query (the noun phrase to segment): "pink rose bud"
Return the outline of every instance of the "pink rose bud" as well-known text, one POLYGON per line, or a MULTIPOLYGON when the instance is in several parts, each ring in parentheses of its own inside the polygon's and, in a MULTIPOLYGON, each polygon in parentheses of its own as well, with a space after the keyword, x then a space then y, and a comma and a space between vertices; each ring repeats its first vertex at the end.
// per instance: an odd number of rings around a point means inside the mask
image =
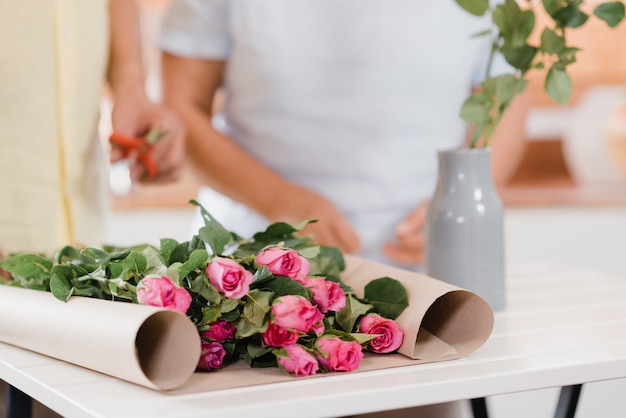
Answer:
POLYGON ((270 321, 266 330, 262 335, 263 341, 266 346, 277 347, 283 347, 294 344, 298 341, 299 337, 299 332, 291 330, 287 330, 278 326, 274 322, 270 321))
POLYGON ((370 314, 363 317, 359 323, 359 329, 361 333, 374 334, 382 334, 369 342, 367 347, 369 351, 376 353, 389 353, 397 350, 402 344, 404 333, 401 327, 394 321, 376 314, 370 314))
POLYGON ((225 320, 219 320, 210 324, 210 328, 202 333, 202 337, 216 341, 221 342, 233 338, 234 333, 235 329, 234 325, 230 322, 225 320))
POLYGON ((310 267, 308 260, 298 254, 295 250, 289 249, 282 249, 278 247, 272 247, 257 254, 256 261, 259 265, 267 267, 272 274, 277 275, 286 276, 298 281, 305 279, 309 273, 310 267))
POLYGON ((310 353, 301 346, 293 344, 285 347, 286 356, 279 354, 277 361, 281 369, 287 373, 299 377, 307 376, 316 374, 319 369, 319 365, 317 359, 310 353))
POLYGON ((140 303, 152 306, 163 307, 181 312, 185 315, 192 301, 192 297, 186 289, 177 287, 169 277, 165 276, 145 276, 139 283, 137 287, 137 298, 140 303))
POLYGON ((221 367, 225 358, 226 352, 222 345, 218 342, 202 340, 201 345, 201 355, 198 364, 198 369, 209 371, 217 369, 221 367))
POLYGON ((232 259, 217 257, 206 267, 206 274, 211 284, 216 287, 219 292, 232 299, 239 299, 248 294, 250 285, 253 280, 253 274, 232 259))
POLYGON ((312 305, 310 301, 304 297, 292 295, 287 295, 278 298, 274 301, 271 309, 274 319, 276 325, 285 329, 308 333, 315 324, 323 320, 324 316, 316 307, 312 305))
POLYGON ((309 278, 304 286, 311 290, 313 302, 315 302, 323 313, 330 311, 338 312, 346 306, 346 297, 345 293, 338 283, 322 278, 309 278))
POLYGON ((330 371, 352 371, 357 369, 364 356, 361 345, 354 341, 344 341, 335 336, 330 338, 321 338, 316 342, 319 349, 318 358, 320 364, 330 371))

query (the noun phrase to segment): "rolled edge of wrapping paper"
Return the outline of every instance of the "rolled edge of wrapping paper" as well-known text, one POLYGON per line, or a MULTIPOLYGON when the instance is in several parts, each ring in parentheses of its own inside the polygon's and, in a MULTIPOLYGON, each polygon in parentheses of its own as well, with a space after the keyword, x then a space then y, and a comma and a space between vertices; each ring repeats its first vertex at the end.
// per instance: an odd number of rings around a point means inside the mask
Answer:
POLYGON ((0 340, 4 342, 118 378, 157 390, 171 390, 185 383, 195 371, 200 355, 201 344, 199 334, 194 324, 181 312, 130 303, 114 302, 84 297, 73 297, 67 302, 59 301, 49 292, 0 285, 0 340))
POLYGON ((489 304, 477 294, 422 274, 351 256, 346 256, 346 268, 342 276, 345 283, 353 288, 357 296, 362 297, 367 283, 379 277, 390 277, 400 281, 409 293, 409 305, 395 321, 401 326, 405 333, 403 342, 398 352, 410 358, 427 362, 441 361, 462 357, 474 351, 484 344, 492 332, 494 323, 494 314, 489 304))
POLYGON ((144 321, 137 333, 135 343, 137 350, 137 356, 141 369, 146 377, 158 390, 169 390, 177 388, 186 382, 196 369, 201 352, 201 342, 199 334, 194 324, 184 315, 178 312, 170 310, 162 310, 153 314, 144 321))

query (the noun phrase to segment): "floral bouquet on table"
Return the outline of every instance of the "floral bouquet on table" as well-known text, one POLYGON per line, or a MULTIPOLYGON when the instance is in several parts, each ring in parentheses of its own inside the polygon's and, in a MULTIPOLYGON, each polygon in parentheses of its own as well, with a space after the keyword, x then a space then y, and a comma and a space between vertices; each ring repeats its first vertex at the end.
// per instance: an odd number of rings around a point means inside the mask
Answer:
POLYGON ((368 282, 362 298, 355 297, 351 288, 341 281, 341 273, 345 266, 343 256, 337 248, 319 246, 309 238, 296 235, 310 220, 295 226, 284 223, 274 223, 251 239, 244 239, 227 230, 198 202, 190 202, 200 207, 205 224, 190 241, 180 243, 172 239, 161 239, 160 246, 142 245, 126 248, 107 247, 103 249, 63 247, 53 259, 37 254, 14 254, 0 261, 0 268, 10 273, 9 285, 49 291, 58 299, 66 301, 72 296, 82 296, 170 308, 186 314, 199 330, 202 345, 198 368, 202 370, 214 370, 243 358, 251 367, 278 367, 289 375, 306 376, 328 371, 351 371, 357 369, 366 350, 376 353, 396 352, 403 341, 403 331, 394 321, 408 305, 408 294, 400 282, 386 276, 368 282))

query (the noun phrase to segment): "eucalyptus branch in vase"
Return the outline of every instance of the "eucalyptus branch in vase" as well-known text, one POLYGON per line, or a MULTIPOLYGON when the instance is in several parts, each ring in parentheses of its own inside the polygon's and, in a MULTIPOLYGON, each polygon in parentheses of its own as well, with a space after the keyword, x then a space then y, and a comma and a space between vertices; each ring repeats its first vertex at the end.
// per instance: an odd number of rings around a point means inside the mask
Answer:
POLYGON ((490 15, 493 27, 474 36, 490 36, 492 44, 486 75, 480 90, 471 94, 461 107, 461 118, 474 127, 470 144, 471 148, 488 146, 490 138, 505 112, 515 97, 524 91, 528 84, 527 73, 532 70, 546 70, 544 86, 546 93, 559 104, 566 104, 571 95, 572 83, 566 68, 575 62, 579 48, 569 45, 566 39, 567 30, 584 26, 591 16, 585 10, 592 9, 593 16, 605 22, 609 27, 614 28, 624 19, 625 7, 621 1, 610 1, 606 2, 575 0, 506 0, 491 7, 488 0, 455 0, 463 9, 476 16, 490 15), (499 53, 514 69, 513 73, 491 76, 491 69, 494 58, 499 53), (548 18, 548 22, 543 29, 535 27, 536 19, 535 9, 543 10, 548 18), (537 30, 541 30, 538 45, 531 42, 528 38, 537 30))

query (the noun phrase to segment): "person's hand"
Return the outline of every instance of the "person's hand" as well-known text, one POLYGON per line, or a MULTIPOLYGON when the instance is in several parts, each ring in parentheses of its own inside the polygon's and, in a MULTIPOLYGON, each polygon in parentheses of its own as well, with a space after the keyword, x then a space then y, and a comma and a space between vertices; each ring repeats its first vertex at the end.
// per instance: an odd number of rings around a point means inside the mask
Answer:
POLYGON ((425 201, 406 217, 396 228, 396 241, 392 243, 386 243, 384 247, 384 252, 386 256, 397 263, 411 265, 418 265, 422 263, 424 259, 424 246, 425 242, 424 229, 426 213, 428 208, 429 201, 425 201))
POLYGON ((309 236, 321 245, 337 247, 344 253, 354 253, 360 249, 360 239, 345 216, 340 212, 338 208, 325 198, 302 187, 294 186, 284 193, 285 199, 284 203, 276 205, 277 210, 271 218, 275 221, 289 222, 293 224, 308 219, 314 219, 318 221, 309 224, 298 233, 302 236, 309 236))
MULTIPOLYGON (((129 96, 117 96, 112 115, 112 124, 114 132, 133 137, 142 138, 149 130, 157 126, 161 128, 165 133, 150 151, 150 155, 155 164, 156 170, 156 176, 148 176, 145 165, 134 155, 128 156, 130 161, 130 179, 142 181, 165 182, 174 181, 179 178, 184 164, 185 151, 184 136, 185 132, 184 127, 177 115, 164 106, 152 103, 146 99, 129 96)), ((115 144, 111 144, 111 162, 115 162, 126 157, 123 149, 115 144)))

